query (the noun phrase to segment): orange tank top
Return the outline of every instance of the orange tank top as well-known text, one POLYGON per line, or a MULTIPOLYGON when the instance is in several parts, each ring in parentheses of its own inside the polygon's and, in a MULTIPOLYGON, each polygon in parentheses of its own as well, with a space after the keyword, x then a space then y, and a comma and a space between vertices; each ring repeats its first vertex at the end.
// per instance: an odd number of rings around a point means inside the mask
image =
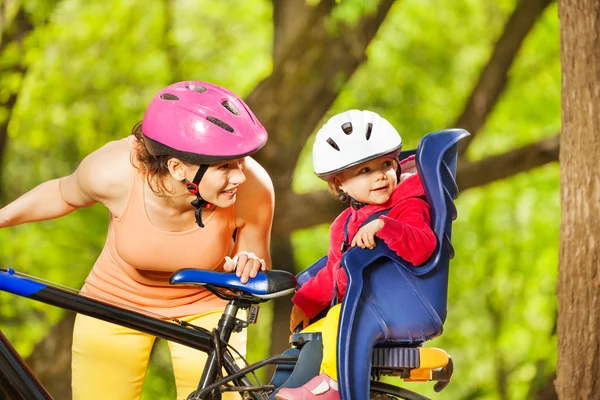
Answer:
POLYGON ((204 288, 183 286, 171 286, 168 281, 172 273, 183 268, 194 268, 208 270, 221 270, 225 255, 230 253, 232 246, 232 237, 235 226, 234 205, 225 209, 217 208, 206 219, 204 228, 197 227, 183 232, 171 232, 160 230, 152 224, 146 213, 144 198, 144 180, 136 171, 128 197, 127 205, 119 217, 111 216, 105 245, 86 281, 82 291, 112 301, 169 317, 180 317, 204 313, 225 308, 225 302, 204 288))

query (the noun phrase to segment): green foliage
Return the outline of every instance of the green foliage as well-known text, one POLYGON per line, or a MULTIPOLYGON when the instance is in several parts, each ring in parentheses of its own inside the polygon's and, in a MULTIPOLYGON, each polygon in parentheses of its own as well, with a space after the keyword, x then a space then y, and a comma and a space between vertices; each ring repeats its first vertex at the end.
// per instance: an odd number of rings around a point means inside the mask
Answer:
POLYGON ((559 196, 556 185, 558 172, 557 166, 551 165, 531 173, 493 184, 486 188, 472 190, 464 194, 458 202, 459 218, 454 226, 454 242, 457 256, 452 264, 449 295, 449 309, 444 335, 432 345, 444 348, 452 355, 457 366, 456 382, 461 384, 451 387, 454 398, 466 398, 470 392, 479 391, 479 398, 502 398, 497 394, 504 392, 511 399, 531 398, 528 394, 532 380, 539 374, 549 377, 556 358, 556 340, 554 332, 556 304, 554 295, 558 254, 558 223, 560 212, 559 196), (500 376, 506 381, 502 389, 500 376), (464 381, 459 376, 470 377, 464 381))
MULTIPOLYGON (((554 165, 482 188, 469 190, 458 198, 459 219, 455 222, 453 241, 457 254, 451 265, 448 313, 444 334, 430 344, 445 349, 453 357, 456 367, 455 377, 442 396, 447 398, 518 399, 532 398, 539 387, 548 381, 556 363, 556 339, 554 329, 556 311, 555 290, 558 250, 558 233, 560 213, 558 167, 554 165)), ((415 148, 420 137, 428 132, 452 126, 461 111, 514 5, 513 1, 484 2, 468 1, 437 3, 417 0, 397 2, 368 51, 369 61, 360 68, 345 87, 327 116, 352 108, 373 110, 388 118, 401 134, 406 148, 415 148)), ((560 131, 560 70, 558 28, 555 6, 551 6, 527 38, 509 74, 508 85, 482 131, 469 149, 469 157, 477 159, 530 143, 560 131)), ((327 252, 327 226, 320 226, 297 232, 293 236, 298 264, 302 270, 327 252)), ((326 190, 326 185, 312 174, 310 152, 313 138, 307 144, 298 164, 294 184, 295 191, 326 190)), ((435 398, 430 384, 405 384, 405 386, 435 398)))
POLYGON ((155 342, 151 356, 151 361, 147 370, 142 395, 142 400, 150 400, 160 398, 176 398, 175 380, 174 379, 169 349, 166 341, 160 339, 155 342))
MULTIPOLYGON (((270 4, 265 1, 239 3, 233 9, 230 4, 209 1, 147 2, 133 0, 118 2, 63 0, 50 15, 50 10, 57 2, 32 1, 26 4, 37 22, 48 18, 50 24, 38 27, 26 42, 25 53, 15 45, 0 59, 0 65, 17 62, 23 54, 30 69, 24 80, 20 74, 0 74, 0 100, 17 91, 22 82, 19 101, 9 125, 9 144, 3 169, 3 205, 43 181, 72 173, 83 157, 108 141, 126 137, 136 121, 141 120, 146 105, 160 87, 180 79, 204 80, 220 84, 242 94, 248 93, 257 81, 268 74, 271 61, 270 4)), ((0 258, 2 265, 70 287, 80 288, 102 247, 106 236, 108 213, 102 206, 93 206, 57 220, 0 230, 0 258)), ((0 292, 0 317, 3 331, 23 355, 27 356, 35 345, 62 316, 61 310, 0 292)), ((165 387, 171 386, 168 369, 158 350, 157 363, 149 372, 151 382, 145 386, 145 396, 152 398, 163 397, 165 387)), ((269 323, 269 310, 265 309, 261 316, 261 327, 269 323)), ((263 355, 267 347, 255 346, 263 355)))
MULTIPOLYGON (((0 67, 12 65, 23 56, 29 69, 27 75, 0 73, 0 102, 21 87, 19 102, 9 126, 9 146, 3 166, 3 204, 45 180, 69 174, 84 156, 108 141, 126 137, 157 89, 180 78, 213 81, 244 95, 271 71, 271 2, 222 2, 185 0, 144 2, 137 0, 114 2, 67 0, 59 2, 31 0, 26 3, 37 25, 45 22, 25 41, 25 51, 16 46, 9 47, 0 59, 0 67)), ((444 335, 430 344, 447 350, 456 362, 456 377, 442 396, 449 398, 528 399, 553 371, 556 357, 555 318, 555 289, 559 224, 558 167, 552 165, 460 195, 453 239, 457 255, 451 266, 448 318, 444 335)), ((406 148, 414 148, 424 133, 454 125, 515 4, 516 0, 435 2, 431 0, 398 0, 368 51, 368 59, 343 89, 327 117, 349 108, 371 109, 387 117, 402 134, 406 148)), ((469 149, 469 158, 478 159, 538 140, 560 131, 560 78, 558 24, 555 6, 551 6, 529 35, 510 72, 509 84, 480 134, 469 149)), ((0 258, 2 265, 71 287, 80 288, 103 245, 109 216, 104 208, 96 206, 53 221, 0 230, 0 258)), ((0 293, 0 318, 3 331, 25 356, 62 315, 60 310, 0 293)), ((327 252, 328 230, 327 224, 295 233, 293 239, 298 265, 303 269, 327 252)), ((144 390, 144 398, 160 398, 174 394, 167 348, 157 345, 144 390)), ((251 327, 248 359, 251 363, 266 355, 269 343, 268 330, 272 317, 269 305, 262 307, 258 326, 251 327)), ((325 190, 325 184, 312 174, 310 154, 311 138, 303 152, 294 177, 295 191, 325 190)), ((355 24, 362 14, 373 12, 373 1, 342 1, 331 21, 355 24)), ((428 385, 412 384, 424 393, 435 397, 428 385)))

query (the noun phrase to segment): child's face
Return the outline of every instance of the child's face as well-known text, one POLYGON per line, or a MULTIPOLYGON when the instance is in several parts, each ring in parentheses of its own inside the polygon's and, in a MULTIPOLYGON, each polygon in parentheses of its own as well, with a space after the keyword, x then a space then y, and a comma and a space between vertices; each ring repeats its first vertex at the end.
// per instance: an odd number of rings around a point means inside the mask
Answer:
POLYGON ((382 157, 366 162, 345 170, 338 175, 338 187, 349 196, 360 202, 371 204, 383 204, 389 199, 397 185, 397 177, 396 173, 397 163, 392 157, 382 157))

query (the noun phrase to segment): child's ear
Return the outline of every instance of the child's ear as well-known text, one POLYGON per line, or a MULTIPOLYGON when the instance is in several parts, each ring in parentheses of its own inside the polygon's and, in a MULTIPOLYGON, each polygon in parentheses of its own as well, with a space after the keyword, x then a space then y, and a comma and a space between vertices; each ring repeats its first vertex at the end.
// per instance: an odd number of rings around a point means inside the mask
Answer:
POLYGON ((334 193, 337 197, 339 200, 344 202, 348 200, 348 196, 347 195, 344 191, 342 185, 341 179, 338 178, 340 177, 334 176, 329 182, 330 192, 334 193))
POLYGON ((332 178, 333 185, 334 184, 338 189, 339 192, 341 188, 342 190, 342 182, 338 176, 336 176, 332 178))

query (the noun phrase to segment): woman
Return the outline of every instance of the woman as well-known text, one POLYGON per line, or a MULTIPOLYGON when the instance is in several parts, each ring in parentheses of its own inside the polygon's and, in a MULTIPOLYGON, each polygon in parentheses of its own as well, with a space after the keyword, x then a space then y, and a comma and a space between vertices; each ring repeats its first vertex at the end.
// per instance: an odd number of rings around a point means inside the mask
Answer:
MULTIPOLYGON (((142 122, 137 124, 128 138, 111 142, 87 156, 73 174, 41 184, 0 210, 0 227, 56 218, 100 201, 110 212, 110 222, 105 246, 88 277, 82 291, 169 318, 175 317, 209 329, 216 327, 225 303, 202 287, 169 287, 168 278, 176 269, 189 268, 235 272, 243 282, 270 267, 269 242, 274 206, 274 191, 268 173, 249 156, 266 144, 267 133, 245 103, 229 90, 204 82, 178 82, 160 91, 148 106, 142 122)), ((75 325, 73 347, 73 399, 140 399, 147 364, 155 337, 78 314, 75 325)), ((197 386, 206 357, 204 353, 170 342, 178 399, 186 398, 197 386)), ((244 353, 245 334, 235 334, 230 342, 244 353)))

